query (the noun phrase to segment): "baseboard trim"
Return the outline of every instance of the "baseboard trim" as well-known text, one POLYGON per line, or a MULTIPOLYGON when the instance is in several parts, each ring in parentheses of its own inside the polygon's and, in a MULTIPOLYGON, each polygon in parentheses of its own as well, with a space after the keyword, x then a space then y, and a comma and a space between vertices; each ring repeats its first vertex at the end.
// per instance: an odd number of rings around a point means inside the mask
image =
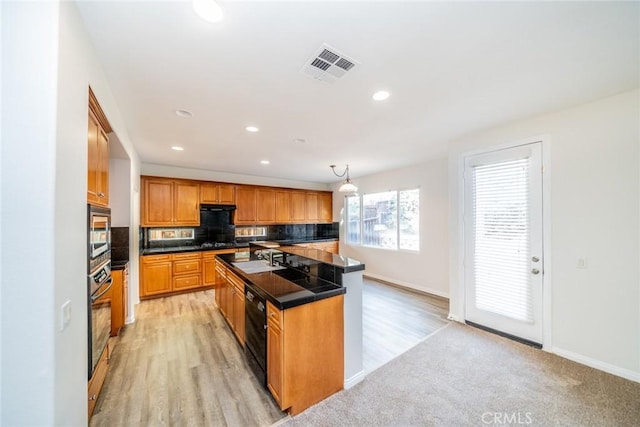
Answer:
POLYGON ((550 352, 559 356, 573 361, 611 374, 635 382, 640 383, 640 372, 636 372, 631 370, 613 365, 566 350, 556 347, 551 347, 550 352))
POLYGON ((447 319, 451 321, 453 321, 464 324, 465 323, 464 319, 450 312, 448 315, 447 319))
POLYGON ((365 379, 365 372, 366 371, 362 370, 361 371, 349 378, 344 380, 344 389, 348 389, 354 386, 365 379))
POLYGON ((362 275, 365 277, 384 282, 392 286, 415 292, 421 293, 433 296, 437 296, 442 298, 449 299, 448 293, 440 291, 435 289, 429 288, 418 288, 413 284, 406 282, 398 281, 398 280, 375 274, 367 273, 362 275))

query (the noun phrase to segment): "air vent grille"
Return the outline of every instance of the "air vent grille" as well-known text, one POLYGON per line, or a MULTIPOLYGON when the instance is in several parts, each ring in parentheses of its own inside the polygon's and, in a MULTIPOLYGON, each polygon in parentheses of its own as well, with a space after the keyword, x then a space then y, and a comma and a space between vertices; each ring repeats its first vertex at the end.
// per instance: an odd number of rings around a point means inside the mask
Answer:
POLYGON ((336 49, 324 43, 306 63, 301 70, 302 73, 317 80, 329 83, 332 83, 343 76, 349 71, 355 67, 359 62, 347 57, 336 49))
POLYGON ((328 63, 317 58, 316 59, 315 58, 311 64, 311 65, 325 71, 332 65, 328 63))

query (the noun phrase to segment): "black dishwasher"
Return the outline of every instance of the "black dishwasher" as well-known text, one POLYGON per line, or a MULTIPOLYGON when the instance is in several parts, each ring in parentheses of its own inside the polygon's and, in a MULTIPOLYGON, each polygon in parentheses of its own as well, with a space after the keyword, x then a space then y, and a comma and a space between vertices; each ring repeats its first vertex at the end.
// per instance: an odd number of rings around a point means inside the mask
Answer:
POLYGON ((262 385, 266 388, 266 343, 267 339, 266 328, 266 299, 255 287, 245 283, 245 356, 250 367, 262 385))

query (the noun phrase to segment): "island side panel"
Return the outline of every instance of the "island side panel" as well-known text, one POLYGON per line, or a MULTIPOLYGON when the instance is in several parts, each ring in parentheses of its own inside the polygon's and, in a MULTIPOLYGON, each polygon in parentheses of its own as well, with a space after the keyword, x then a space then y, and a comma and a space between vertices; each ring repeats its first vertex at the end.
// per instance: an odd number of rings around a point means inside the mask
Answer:
POLYGON ((363 364, 363 316, 362 303, 363 281, 363 271, 355 271, 348 273, 342 273, 342 286, 346 288, 344 307, 344 361, 345 365, 344 380, 344 388, 348 389, 363 380, 365 375, 363 364))
POLYGON ((282 401, 282 408, 290 407, 290 414, 295 415, 316 403, 343 389, 344 367, 344 322, 343 318, 344 302, 344 294, 284 310, 282 331, 284 338, 284 373, 282 401))

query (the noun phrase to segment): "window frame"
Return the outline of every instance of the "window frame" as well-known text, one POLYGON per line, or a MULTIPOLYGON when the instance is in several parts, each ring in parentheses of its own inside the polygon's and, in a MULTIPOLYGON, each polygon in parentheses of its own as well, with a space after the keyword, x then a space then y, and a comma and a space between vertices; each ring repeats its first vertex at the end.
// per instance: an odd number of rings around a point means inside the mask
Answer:
POLYGON ((419 254, 421 249, 420 238, 420 213, 421 209, 420 194, 421 186, 406 187, 381 191, 350 195, 345 196, 344 210, 346 219, 345 223, 346 245, 371 249, 399 252, 404 252, 414 254, 419 254), (363 244, 363 234, 364 232, 363 217, 364 195, 395 192, 395 224, 396 244, 394 248, 383 247, 363 244), (418 228, 417 249, 400 248, 401 241, 400 226, 400 196, 402 192, 413 191, 417 191, 418 199, 418 228), (349 220, 350 215, 349 208, 350 204, 348 198, 358 198, 359 211, 358 214, 358 242, 353 242, 349 240, 350 229, 349 220))

